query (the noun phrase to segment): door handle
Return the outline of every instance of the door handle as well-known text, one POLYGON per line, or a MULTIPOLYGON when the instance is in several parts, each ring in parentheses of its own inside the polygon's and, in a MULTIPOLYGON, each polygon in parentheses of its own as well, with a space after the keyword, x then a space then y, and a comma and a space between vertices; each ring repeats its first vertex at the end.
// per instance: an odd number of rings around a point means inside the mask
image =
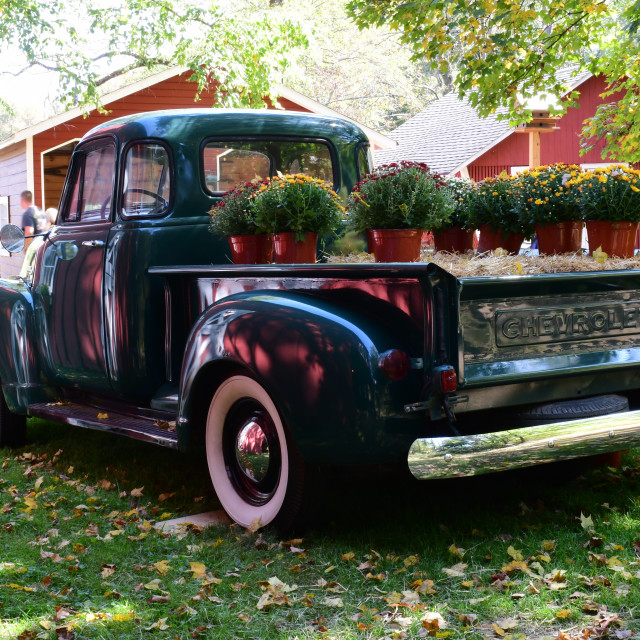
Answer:
POLYGON ((90 240, 88 241, 83 241, 82 244, 83 246, 92 247, 103 247, 105 244, 105 242, 100 240, 90 240))

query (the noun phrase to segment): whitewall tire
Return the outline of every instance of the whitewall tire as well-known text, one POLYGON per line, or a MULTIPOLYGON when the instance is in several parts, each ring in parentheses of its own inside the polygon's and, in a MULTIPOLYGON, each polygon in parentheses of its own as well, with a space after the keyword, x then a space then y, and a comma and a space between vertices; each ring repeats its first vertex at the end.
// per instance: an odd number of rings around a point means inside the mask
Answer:
POLYGON ((265 389, 255 379, 242 375, 236 375, 225 380, 215 392, 208 411, 206 427, 206 451, 209 470, 215 491, 224 509, 232 520, 245 527, 257 524, 263 526, 271 524, 286 528, 292 525, 301 509, 304 474, 302 461, 287 440, 287 433, 276 406, 265 389))

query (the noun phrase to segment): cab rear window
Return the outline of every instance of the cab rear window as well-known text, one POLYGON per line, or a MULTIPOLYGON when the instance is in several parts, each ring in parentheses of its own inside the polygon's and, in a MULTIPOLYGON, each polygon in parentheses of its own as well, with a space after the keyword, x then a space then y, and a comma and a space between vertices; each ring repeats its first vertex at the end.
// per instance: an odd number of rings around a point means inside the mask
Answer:
POLYGON ((206 141, 202 148, 202 166, 203 180, 206 191, 213 195, 220 195, 243 183, 265 179, 281 173, 301 173, 335 185, 334 172, 334 164, 330 147, 324 140, 302 140, 246 139, 224 140, 211 139, 206 141))

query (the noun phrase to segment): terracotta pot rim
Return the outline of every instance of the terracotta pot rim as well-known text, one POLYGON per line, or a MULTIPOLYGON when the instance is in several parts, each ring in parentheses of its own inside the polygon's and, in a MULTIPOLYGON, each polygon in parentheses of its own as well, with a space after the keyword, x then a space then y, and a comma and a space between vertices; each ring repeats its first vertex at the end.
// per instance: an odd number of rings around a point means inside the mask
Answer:
POLYGON ((630 221, 626 220, 586 220, 585 223, 588 224, 606 224, 620 226, 618 225, 634 226, 640 224, 639 222, 630 221))

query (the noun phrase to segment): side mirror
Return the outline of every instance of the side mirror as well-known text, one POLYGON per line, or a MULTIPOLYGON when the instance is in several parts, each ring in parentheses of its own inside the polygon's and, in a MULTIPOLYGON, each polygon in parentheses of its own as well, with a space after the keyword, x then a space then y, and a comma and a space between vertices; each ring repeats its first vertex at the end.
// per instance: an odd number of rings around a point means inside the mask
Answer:
POLYGON ((77 245, 71 242, 56 242, 55 247, 55 251, 58 258, 62 260, 70 260, 76 257, 78 253, 78 249, 77 245))
POLYGON ((25 235, 21 228, 12 224, 6 224, 0 230, 0 243, 4 249, 11 253, 18 253, 24 250, 25 242, 25 235))

